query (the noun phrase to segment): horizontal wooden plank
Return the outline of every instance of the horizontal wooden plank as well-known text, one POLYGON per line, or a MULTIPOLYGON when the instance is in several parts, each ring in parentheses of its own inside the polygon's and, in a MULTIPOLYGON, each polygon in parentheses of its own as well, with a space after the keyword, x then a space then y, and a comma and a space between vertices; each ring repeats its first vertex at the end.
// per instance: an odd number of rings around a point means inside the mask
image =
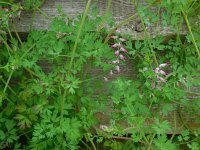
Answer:
MULTIPOLYGON (((61 6, 63 11, 66 15, 70 17, 74 17, 78 14, 82 13, 84 11, 85 7, 87 1, 83 0, 46 0, 42 6, 41 9, 42 14, 38 11, 34 12, 34 13, 30 11, 22 11, 20 19, 15 19, 14 23, 15 23, 16 28, 17 32, 28 32, 33 29, 48 29, 49 23, 50 25, 50 21, 46 16, 50 18, 60 15, 57 11, 58 6, 61 6)), ((110 10, 116 22, 117 23, 124 19, 125 19, 136 13, 134 6, 130 0, 114 0, 116 1, 111 1, 111 5, 110 10)), ((138 18, 137 18, 120 28, 122 33, 127 33, 132 35, 134 40, 135 39, 143 39, 144 37, 144 33, 141 29, 141 24, 138 18)), ((163 35, 170 35, 175 33, 169 29, 171 28, 169 27, 156 27, 156 23, 149 26, 148 25, 147 31, 153 35, 154 36, 162 34, 163 35)), ((100 15, 104 15, 107 5, 107 0, 93 0, 93 5, 97 5, 99 12, 100 15)), ((185 29, 186 28, 182 29, 181 34, 186 34, 187 30, 185 29)), ((140 2, 144 5, 146 4, 142 1, 140 2)))

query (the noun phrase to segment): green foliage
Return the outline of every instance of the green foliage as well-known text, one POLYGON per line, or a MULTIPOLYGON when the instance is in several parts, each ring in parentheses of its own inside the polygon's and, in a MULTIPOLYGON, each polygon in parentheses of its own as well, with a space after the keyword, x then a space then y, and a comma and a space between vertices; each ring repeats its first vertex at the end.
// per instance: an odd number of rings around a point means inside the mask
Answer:
POLYGON ((0 149, 30 149, 37 150, 56 149, 63 150, 88 149, 95 148, 100 143, 105 149, 122 150, 130 149, 143 150, 178 150, 183 143, 191 150, 199 150, 199 129, 191 130, 188 126, 188 119, 182 116, 182 111, 188 112, 187 117, 194 118, 194 123, 199 123, 199 119, 195 118, 199 111, 200 104, 199 99, 199 93, 191 90, 194 86, 199 87, 199 57, 198 53, 200 45, 199 34, 196 18, 200 17, 194 13, 198 12, 199 4, 195 1, 153 1, 147 0, 146 2, 159 10, 153 12, 151 8, 146 8, 137 1, 134 2, 138 17, 144 29, 144 40, 132 41, 130 35, 123 36, 116 32, 112 34, 125 40, 111 38, 107 43, 104 36, 109 35, 107 29, 102 27, 105 23, 110 28, 114 26, 113 21, 109 18, 104 18, 97 15, 97 10, 93 9, 90 14, 80 15, 75 18, 68 18, 59 7, 59 16, 52 20, 48 30, 40 30, 30 31, 26 41, 22 41, 17 34, 16 39, 10 32, 9 21, 16 17, 21 10, 39 10, 43 0, 28 0, 20 4, 13 1, 4 1, 0 2, 0 49, 0 149), (170 27, 170 31, 176 34, 174 38, 166 40, 163 36, 152 37, 145 29, 156 24, 155 33, 159 27, 170 27), (127 77, 122 73, 128 63, 127 57, 134 66, 136 75, 127 77), (183 39, 180 34, 181 26, 184 19, 189 30, 183 39), (121 43, 118 49, 124 56, 120 59, 111 47, 116 43, 121 43), (110 122, 103 124, 99 114, 108 115, 110 122), (179 131, 178 123, 185 128, 179 136, 174 135, 179 131), (125 48, 129 51, 122 53, 121 48, 125 48), (166 133, 174 133, 169 139, 166 133), (120 62, 112 63, 118 58, 120 62), (117 64, 120 70, 115 69, 117 64), (190 101, 190 97, 196 98, 190 101), (100 125, 100 130, 96 128, 100 125))

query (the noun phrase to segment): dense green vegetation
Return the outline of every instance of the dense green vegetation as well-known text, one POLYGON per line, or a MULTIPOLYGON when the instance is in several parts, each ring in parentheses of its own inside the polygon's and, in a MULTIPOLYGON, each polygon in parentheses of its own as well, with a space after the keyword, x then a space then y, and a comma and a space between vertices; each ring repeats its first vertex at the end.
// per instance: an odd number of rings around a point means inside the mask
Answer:
POLYGON ((139 0, 133 0, 137 13, 117 24, 110 17, 109 8, 112 0, 108 0, 108 5, 105 16, 98 16, 98 10, 91 7, 91 0, 88 0, 84 14, 72 19, 62 14, 58 17, 53 19, 48 31, 30 31, 26 40, 22 40, 16 31, 11 33, 14 26, 12 19, 19 17, 22 10, 36 11, 44 2, 39 0, 30 0, 18 2, 10 1, 0 1, 0 131, 0 149, 18 149, 44 150, 49 149, 68 150, 81 149, 98 150, 101 144, 104 149, 123 150, 135 149, 140 150, 179 150, 183 145, 189 149, 194 150, 200 150, 199 128, 191 129, 188 119, 193 118, 192 124, 199 124, 200 93, 190 88, 200 86, 199 69, 200 52, 199 54, 200 40, 199 20, 200 2, 193 0, 178 1, 174 0, 163 1, 159 0, 146 0, 147 6, 141 5, 139 0), (139 17, 144 35, 144 40, 132 41, 131 35, 121 34, 120 27, 135 19, 139 17), (154 34, 159 32, 159 28, 169 27, 175 36, 168 40, 162 35, 154 37, 145 29, 156 23, 154 34), (138 75, 131 77, 125 76, 125 70, 129 67, 127 62, 131 63, 138 75), (109 114, 110 120, 107 124, 102 124, 97 116, 101 112, 103 116, 109 114), (187 33, 183 35, 181 30, 184 25, 187 29, 187 33), (182 131, 179 131, 180 126, 177 122, 181 122, 182 131), (157 7, 156 11, 152 12, 152 7, 157 7), (188 116, 183 116, 186 111, 188 116))

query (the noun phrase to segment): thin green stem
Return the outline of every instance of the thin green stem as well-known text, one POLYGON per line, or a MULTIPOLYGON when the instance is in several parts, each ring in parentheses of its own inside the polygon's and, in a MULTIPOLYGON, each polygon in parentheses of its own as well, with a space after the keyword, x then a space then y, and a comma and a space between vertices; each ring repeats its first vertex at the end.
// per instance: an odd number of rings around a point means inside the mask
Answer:
POLYGON ((11 55, 10 53, 12 50, 7 43, 2 37, 0 34, 0 40, 2 40, 2 41, 6 47, 9 55, 10 57, 11 55))
POLYGON ((25 52, 24 53, 20 58, 21 61, 32 49, 33 49, 40 40, 44 38, 43 36, 42 38, 39 38, 41 39, 37 41, 25 52))
POLYGON ((177 120, 176 115, 176 111, 174 111, 174 132, 171 138, 170 139, 171 142, 176 134, 177 126, 176 118, 177 120))
POLYGON ((18 39, 18 40, 22 46, 22 43, 23 45, 21 38, 20 38, 18 33, 17 32, 14 24, 12 24, 14 31, 18 39))
POLYGON ((75 43, 73 47, 71 61, 70 59, 69 70, 70 71, 72 66, 75 55, 75 54, 78 44, 81 33, 85 20, 90 7, 91 1, 92 0, 88 0, 85 11, 84 12, 83 19, 82 17, 81 23, 79 28, 78 33, 76 37, 75 43))
POLYGON ((61 116, 60 114, 61 118, 63 118, 64 110, 64 106, 67 92, 67 90, 65 88, 63 95, 61 103, 61 116))
MULTIPOLYGON (((73 47, 71 59, 69 64, 68 73, 69 74, 71 70, 75 55, 75 54, 78 44, 82 29, 87 15, 90 7, 91 1, 92 0, 88 0, 84 13, 83 17, 81 21, 80 27, 77 34, 74 46, 73 47)), ((67 91, 67 90, 65 87, 64 92, 61 103, 61 119, 63 116, 64 111, 64 107, 67 91)), ((62 83, 64 79, 64 74, 61 80, 61 84, 62 83)))
POLYGON ((19 137, 28 133, 32 132, 33 130, 34 129, 27 131, 17 136, 19 136, 19 137))
MULTIPOLYGON (((16 96, 17 95, 15 91, 8 85, 8 89, 16 96)), ((6 85, 8 83, 2 78, 0 78, 2 82, 6 85)))
POLYGON ((14 39, 9 28, 7 28, 9 35, 11 39, 14 39))
POLYGON ((30 73, 30 74, 35 76, 36 77, 40 78, 40 76, 36 74, 36 73, 31 70, 27 68, 24 69, 30 73))
POLYGON ((90 81, 95 79, 100 78, 106 75, 98 75, 100 76, 96 76, 92 78, 86 79, 81 81, 81 83, 90 81))
POLYGON ((0 4, 7 4, 12 6, 12 4, 8 2, 0 2, 0 4))
POLYGON ((15 104, 10 98, 6 97, 6 100, 9 102, 13 105, 15 105, 15 104))
POLYGON ((7 89, 11 78, 14 72, 13 69, 10 73, 5 86, 3 92, 4 93, 5 93, 7 89))
POLYGON ((184 121, 181 113, 180 107, 179 106, 178 111, 179 117, 181 121, 182 122, 184 127, 190 131, 192 134, 192 131, 184 121))
POLYGON ((152 147, 153 140, 156 135, 156 133, 154 134, 153 135, 151 139, 148 147, 147 150, 151 150, 151 145, 152 147))
POLYGON ((42 15, 46 18, 50 20, 52 20, 54 19, 50 17, 39 8, 35 5, 34 4, 34 8, 42 15))
POLYGON ((187 14, 186 15, 184 11, 182 8, 182 13, 186 23, 187 27, 189 31, 189 33, 192 39, 192 42, 194 46, 197 53, 199 60, 200 58, 200 53, 198 47, 196 43, 196 41, 192 32, 192 30, 188 19, 187 14))
POLYGON ((90 139, 89 141, 90 141, 94 150, 97 150, 95 145, 93 141, 93 140, 90 139))
POLYGON ((82 139, 81 141, 86 148, 90 150, 92 150, 82 139))
POLYGON ((147 32, 146 27, 144 23, 144 20, 140 17, 142 24, 142 25, 144 29, 144 33, 148 44, 154 59, 154 61, 156 64, 157 67, 159 65, 154 51, 152 47, 149 39, 150 39, 149 34, 147 32))
POLYGON ((101 32, 99 31, 103 28, 108 17, 111 4, 111 0, 108 0, 107 6, 104 18, 103 19, 103 20, 99 26, 99 29, 98 27, 97 32, 101 32))

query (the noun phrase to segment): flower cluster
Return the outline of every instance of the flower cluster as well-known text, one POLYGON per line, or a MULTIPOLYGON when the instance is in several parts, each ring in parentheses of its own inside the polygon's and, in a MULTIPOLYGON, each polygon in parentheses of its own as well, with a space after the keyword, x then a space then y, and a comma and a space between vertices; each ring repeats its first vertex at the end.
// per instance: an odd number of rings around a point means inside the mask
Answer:
MULTIPOLYGON (((157 82, 158 87, 162 82, 166 82, 167 81, 163 78, 165 77, 169 74, 165 71, 162 69, 164 68, 170 65, 169 64, 168 62, 166 63, 160 64, 158 67, 153 70, 156 74, 157 82)), ((153 83, 152 88, 155 88, 156 87, 155 83, 153 83)))
MULTIPOLYGON (((127 39, 120 37, 116 35, 112 35, 111 34, 110 39, 113 39, 114 41, 114 43, 109 46, 114 50, 114 54, 116 58, 114 61, 113 59, 111 63, 115 65, 115 69, 118 74, 121 72, 120 66, 120 62, 123 61, 127 60, 126 59, 124 55, 128 52, 123 46, 124 43, 128 41, 127 39)), ((110 73, 109 73, 111 77, 113 74, 113 70, 110 70, 110 73)), ((107 83, 108 82, 108 78, 106 77, 104 77, 104 79, 107 83)), ((120 31, 118 30, 115 31, 118 33, 120 33, 120 31)))

